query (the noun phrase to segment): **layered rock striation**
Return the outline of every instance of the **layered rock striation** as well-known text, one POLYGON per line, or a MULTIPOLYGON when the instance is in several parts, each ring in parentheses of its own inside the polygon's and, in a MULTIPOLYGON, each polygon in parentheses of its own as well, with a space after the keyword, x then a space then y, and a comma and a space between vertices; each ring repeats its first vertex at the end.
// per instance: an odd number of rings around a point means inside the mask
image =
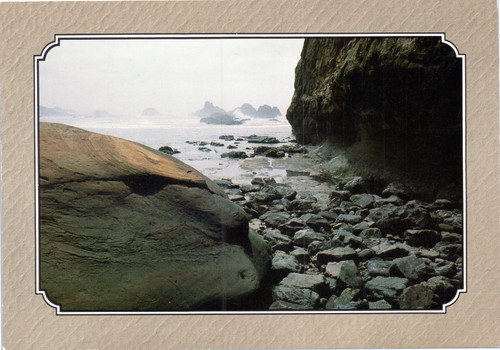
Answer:
POLYGON ((300 60, 295 70, 295 92, 287 116, 299 143, 321 143, 326 141, 342 148, 345 155, 359 174, 389 177, 416 187, 418 191, 429 197, 437 198, 437 192, 445 186, 449 186, 448 192, 457 197, 461 194, 462 144, 462 63, 450 46, 441 42, 439 37, 415 38, 309 38, 305 40, 300 60))
POLYGON ((252 293, 257 291, 270 259, 264 242, 248 228, 248 216, 241 207, 231 202, 219 187, 199 172, 170 156, 142 145, 117 138, 98 134, 59 124, 40 123, 40 283, 48 298, 64 311, 129 311, 222 310, 234 307, 252 293))

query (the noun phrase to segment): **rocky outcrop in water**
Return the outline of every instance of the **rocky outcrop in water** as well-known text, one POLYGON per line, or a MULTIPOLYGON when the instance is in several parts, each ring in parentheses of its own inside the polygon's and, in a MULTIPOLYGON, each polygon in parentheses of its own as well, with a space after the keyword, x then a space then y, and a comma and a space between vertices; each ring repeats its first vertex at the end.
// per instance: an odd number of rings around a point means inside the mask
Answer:
POLYGON ((44 118, 44 117, 73 116, 77 114, 73 111, 56 107, 51 108, 40 105, 39 108, 39 117, 44 118))
POLYGON ((149 107, 149 108, 144 109, 141 114, 143 116, 160 116, 161 114, 154 108, 149 107))
POLYGON ((201 120, 199 121, 206 124, 223 125, 240 125, 244 123, 244 122, 249 119, 239 119, 237 118, 233 115, 225 113, 215 113, 207 117, 199 119, 201 120))
POLYGON ((247 116, 254 118, 269 118, 267 119, 275 118, 281 115, 280 110, 276 107, 272 107, 266 104, 260 106, 256 110, 251 104, 245 103, 240 107, 235 109, 233 112, 239 111, 241 113, 247 116))
POLYGON ((166 146, 161 146, 158 150, 161 152, 165 153, 169 155, 171 155, 176 154, 181 152, 178 150, 169 146, 165 145, 166 146))
POLYGON ((259 106, 257 110, 251 104, 245 103, 240 107, 228 112, 221 108, 213 105, 213 103, 206 101, 203 108, 193 113, 195 115, 203 118, 201 121, 205 123, 225 125, 234 125, 243 124, 241 123, 247 119, 239 119, 235 116, 239 116, 242 118, 246 117, 272 119, 281 115, 280 110, 276 107, 272 107, 266 104, 259 106), (235 121, 242 121, 239 123, 235 123, 235 121))
POLYGON ((214 106, 213 102, 206 101, 203 108, 193 113, 193 115, 200 117, 208 117, 212 115, 213 114, 225 114, 226 112, 225 110, 217 106, 214 106))
POLYGON ((241 307, 258 288, 270 261, 266 246, 261 238, 248 230, 248 216, 241 207, 231 202, 219 187, 199 172, 166 154, 126 140, 98 134, 59 124, 40 123, 40 220, 41 288, 52 302, 61 306, 61 311, 114 311, 222 310, 241 307))
POLYGON ((305 40, 300 60, 296 68, 295 91, 287 116, 298 141, 302 143, 320 143, 325 141, 337 145, 350 162, 355 173, 395 179, 414 187, 418 193, 430 200, 444 194, 459 200, 461 196, 462 142, 462 63, 450 46, 441 42, 439 37, 421 38, 309 38, 305 40))

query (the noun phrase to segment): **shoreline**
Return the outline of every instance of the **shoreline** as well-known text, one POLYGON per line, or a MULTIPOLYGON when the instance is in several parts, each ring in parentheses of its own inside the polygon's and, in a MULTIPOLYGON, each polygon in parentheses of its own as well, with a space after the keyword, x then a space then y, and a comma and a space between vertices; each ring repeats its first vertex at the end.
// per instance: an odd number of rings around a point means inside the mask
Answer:
MULTIPOLYGON (((301 146, 289 137, 284 138, 268 135, 218 135, 216 140, 198 141, 182 139, 184 147, 206 157, 219 179, 192 165, 183 163, 174 148, 164 145, 158 150, 130 141, 59 124, 42 124, 43 136, 42 153, 40 174, 43 213, 41 229, 48 238, 40 255, 53 270, 44 283, 55 283, 51 288, 61 288, 55 281, 93 264, 73 259, 72 252, 95 259, 100 269, 105 270, 124 257, 131 262, 119 267, 125 271, 128 265, 151 266, 150 256, 142 252, 159 254, 156 261, 170 261, 147 269, 151 273, 174 274, 178 280, 191 278, 192 283, 184 283, 187 292, 194 284, 207 282, 198 277, 198 264, 187 264, 193 254, 196 261, 205 259, 215 280, 225 273, 213 256, 223 259, 232 270, 230 283, 226 285, 209 283, 215 294, 220 293, 223 304, 203 298, 202 288, 187 295, 201 299, 188 306, 181 306, 182 299, 174 298, 166 304, 141 306, 148 309, 169 308, 171 302, 181 303, 176 307, 197 310, 221 310, 439 310, 463 288, 464 244, 461 205, 443 197, 429 203, 417 200, 409 187, 393 182, 383 182, 343 172, 349 164, 338 160, 325 165, 320 146, 301 146), (72 266, 61 272, 47 251, 56 252, 72 266), (110 236, 96 244, 87 245, 97 233, 110 236), (60 234, 76 221, 78 234, 60 234), (170 271, 171 264, 186 264, 183 269, 170 271), (324 173, 338 165, 337 174, 324 173), (235 294, 227 297, 226 288, 231 288, 235 294), (110 149, 114 150, 114 158, 106 157, 110 149), (186 254, 186 259, 176 259, 178 253, 186 254), (233 259, 222 252, 232 250, 233 259), (68 148, 60 148, 63 138, 68 148), (191 269, 193 275, 185 274, 185 269, 191 269), (116 231, 116 223, 123 227, 116 231), (135 242, 131 249, 128 242, 135 242)), ((89 291, 81 305, 98 308, 89 291)), ((145 279, 149 283, 163 283, 161 278, 145 279)), ((109 278, 120 280, 114 269, 109 278)), ((72 298, 64 301, 76 307, 72 298)), ((142 305, 143 299, 132 300, 142 305)), ((133 278, 144 278, 141 273, 133 278)))
MULTIPOLYGON (((307 153, 298 153, 281 158, 257 156, 239 161, 239 166, 248 170, 256 169, 266 163, 270 168, 283 169, 288 173, 280 178, 254 176, 249 183, 241 183, 230 178, 214 180, 221 186, 232 201, 243 207, 251 217, 249 224, 250 229, 263 237, 272 253, 271 271, 262 288, 267 304, 260 306, 272 310, 376 310, 441 309, 463 286, 463 241, 462 215, 460 204, 441 197, 430 203, 417 200, 408 187, 395 183, 376 184, 371 178, 336 175, 334 184, 324 173, 324 165, 318 154, 322 146, 306 146, 307 153)), ((339 163, 339 170, 347 164, 339 163)))

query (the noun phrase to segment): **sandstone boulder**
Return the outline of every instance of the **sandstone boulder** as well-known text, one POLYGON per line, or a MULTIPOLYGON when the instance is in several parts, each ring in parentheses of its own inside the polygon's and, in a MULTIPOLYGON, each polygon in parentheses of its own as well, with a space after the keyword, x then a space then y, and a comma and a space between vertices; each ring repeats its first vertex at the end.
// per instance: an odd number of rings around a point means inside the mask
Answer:
POLYGON ((228 308, 258 289, 270 259, 262 239, 252 232, 249 236, 248 216, 239 206, 231 202, 217 185, 197 171, 169 155, 123 139, 107 136, 60 124, 40 123, 40 284, 49 299, 64 311, 134 311, 217 310, 228 308))

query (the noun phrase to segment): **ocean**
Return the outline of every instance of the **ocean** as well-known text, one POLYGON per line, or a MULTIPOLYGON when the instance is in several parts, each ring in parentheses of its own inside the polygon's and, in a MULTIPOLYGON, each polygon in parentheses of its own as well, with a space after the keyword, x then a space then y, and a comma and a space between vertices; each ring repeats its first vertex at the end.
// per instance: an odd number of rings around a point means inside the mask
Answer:
POLYGON ((162 118, 140 116, 124 118, 103 118, 59 116, 57 117, 43 117, 41 121, 61 123, 78 127, 90 131, 118 137, 143 144, 152 148, 157 149, 162 146, 169 146, 181 152, 174 155, 174 156, 212 179, 230 178, 237 183, 248 183, 255 177, 274 177, 278 181, 286 176, 286 170, 281 168, 274 168, 266 157, 253 157, 255 163, 250 167, 241 166, 245 162, 240 159, 222 158, 220 154, 232 151, 244 151, 249 155, 253 154, 253 149, 262 144, 249 143, 245 140, 237 141, 236 139, 246 136, 254 135, 275 137, 283 143, 277 144, 266 144, 271 147, 290 143, 293 138, 291 127, 284 116, 272 120, 253 118, 240 125, 210 125, 199 122, 199 118, 195 118, 191 116, 162 118), (231 135, 236 140, 228 141, 218 138, 223 135, 231 135), (205 142, 206 145, 193 144, 187 142, 205 142), (223 146, 210 145, 211 142, 221 143, 223 146), (229 145, 235 146, 237 149, 227 149, 229 145))

